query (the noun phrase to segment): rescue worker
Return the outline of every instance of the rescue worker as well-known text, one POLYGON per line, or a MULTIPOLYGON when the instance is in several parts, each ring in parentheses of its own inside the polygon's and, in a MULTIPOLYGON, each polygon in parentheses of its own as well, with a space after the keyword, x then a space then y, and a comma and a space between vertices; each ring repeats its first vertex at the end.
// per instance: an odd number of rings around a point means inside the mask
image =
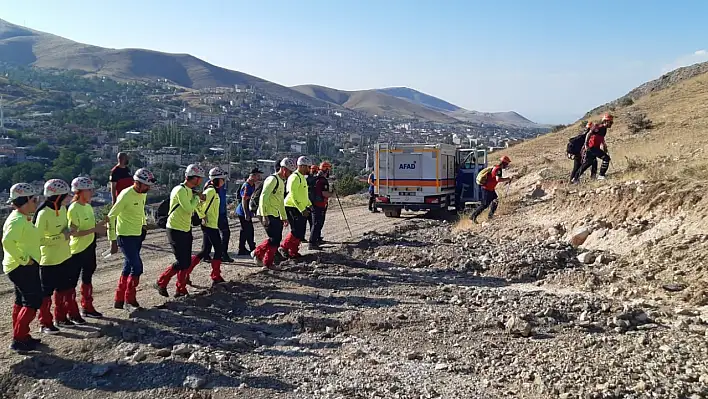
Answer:
POLYGON ((33 187, 26 183, 17 183, 11 187, 8 203, 12 205, 12 211, 4 223, 2 236, 3 258, 2 262, 4 273, 14 285, 15 300, 12 311, 12 342, 9 348, 16 351, 33 351, 41 341, 32 337, 30 333, 30 325, 42 303, 43 293, 38 262, 41 258, 39 232, 30 220, 37 207, 37 199, 33 187))
MULTIPOLYGON (((571 138, 568 148, 568 158, 574 161, 573 168, 570 175, 571 183, 576 183, 575 177, 582 165, 584 156, 583 147, 587 133, 592 129, 594 125, 592 121, 588 121, 584 130, 580 135, 571 138)), ((597 174, 598 164, 596 159, 591 166, 591 178, 595 178, 597 174)))
POLYGON ((94 182, 88 177, 77 177, 72 181, 71 186, 74 197, 67 213, 68 221, 72 235, 69 244, 72 256, 73 273, 72 278, 69 315, 73 318, 78 314, 78 307, 76 301, 76 288, 79 278, 81 278, 81 313, 82 317, 103 318, 102 314, 93 307, 93 296, 92 277, 97 267, 96 246, 96 235, 106 233, 106 220, 96 223, 94 210, 90 204, 94 188, 94 182))
POLYGON ((309 158, 305 156, 300 156, 297 161, 297 170, 288 177, 286 191, 287 189, 287 195, 285 199, 285 208, 290 228, 290 232, 283 241, 279 250, 280 255, 286 258, 297 258, 301 256, 299 252, 299 246, 305 237, 307 225, 307 219, 311 211, 312 204, 309 197, 306 175, 309 173, 311 162, 309 158))
POLYGON ((266 231, 267 237, 251 254, 256 265, 273 270, 279 270, 275 265, 275 258, 282 239, 283 230, 288 224, 288 220, 284 203, 284 196, 286 181, 297 168, 295 161, 289 158, 285 158, 281 161, 279 171, 265 179, 262 185, 258 208, 256 212, 260 220, 266 231))
POLYGON ((117 253, 119 246, 124 258, 123 267, 115 294, 113 306, 117 309, 126 309, 130 311, 143 310, 137 301, 136 292, 143 270, 143 264, 140 254, 143 242, 147 233, 145 208, 147 193, 156 182, 153 174, 148 169, 142 168, 136 171, 133 177, 134 183, 132 187, 121 192, 108 214, 108 236, 112 243, 111 248, 111 254, 117 253))
POLYGON ((315 227, 311 230, 308 250, 321 250, 320 246, 322 239, 321 234, 324 224, 326 211, 329 199, 333 194, 330 190, 328 179, 332 165, 326 161, 321 163, 314 185, 312 200, 312 213, 315 227))
POLYGON ((585 171, 591 167, 599 157, 602 161, 597 179, 602 180, 606 179, 606 174, 608 170, 611 159, 608 153, 608 149, 606 143, 605 138, 608 129, 612 128, 613 120, 613 116, 608 113, 604 114, 600 123, 596 125, 587 133, 584 146, 585 158, 582 166, 576 175, 575 180, 577 182, 585 171))
MULTIPOLYGON (((311 202, 313 202, 313 190, 315 182, 317 178, 317 175, 319 171, 319 165, 315 164, 310 166, 310 171, 307 177, 308 190, 308 194, 311 202)), ((314 226, 313 216, 312 212, 307 220, 311 234, 314 226)), ((306 242, 308 241, 303 241, 306 242)))
POLYGON ((129 167, 129 158, 127 153, 121 152, 117 156, 117 164, 111 169, 109 177, 111 192, 112 203, 115 204, 118 196, 123 190, 132 186, 133 182, 132 176, 129 167))
POLYGON ((34 216, 34 223, 40 235, 40 275, 44 297, 39 312, 40 331, 46 334, 55 334, 59 332, 59 327, 71 327, 86 323, 77 313, 70 319, 68 314, 71 291, 72 271, 71 252, 69 244, 70 232, 68 225, 67 209, 64 203, 70 192, 70 185, 61 179, 49 179, 44 186, 44 193, 45 201, 37 210, 34 216), (52 294, 54 305, 54 318, 50 310, 52 304, 52 294))
POLYGON ((375 203, 376 199, 375 188, 376 180, 375 175, 372 171, 369 175, 367 180, 369 187, 368 189, 369 195, 368 210, 373 213, 379 213, 376 207, 375 203))
POLYGON ((238 256, 248 256, 256 247, 254 235, 253 216, 254 216, 249 208, 249 202, 261 178, 262 171, 257 168, 251 170, 247 179, 240 188, 239 195, 241 199, 240 203, 236 206, 236 213, 239 219, 240 224, 238 256), (250 249, 247 249, 247 244, 250 249))
POLYGON ((223 249, 218 227, 220 198, 217 190, 225 184, 228 173, 219 167, 214 167, 209 172, 209 181, 205 187, 204 193, 204 200, 197 207, 196 211, 202 222, 201 229, 203 233, 202 247, 200 252, 196 256, 198 260, 192 260, 188 274, 188 280, 195 266, 209 254, 213 248, 214 254, 210 261, 212 270, 210 275, 213 285, 219 284, 225 281, 221 275, 221 266, 223 254, 223 249))
POLYGON ((192 269, 200 262, 200 258, 192 255, 193 238, 192 233, 192 218, 199 204, 206 197, 198 191, 206 174, 203 168, 196 164, 189 164, 185 171, 185 181, 173 188, 170 195, 169 212, 166 231, 168 240, 172 249, 175 259, 158 278, 156 286, 160 295, 168 297, 167 287, 172 277, 177 276, 175 297, 180 297, 188 294, 187 287, 190 269, 192 269))
POLYGON ((477 218, 485 209, 489 208, 488 218, 490 221, 493 217, 498 205, 498 197, 496 193, 496 187, 498 183, 505 182, 509 183, 511 181, 511 177, 506 178, 502 176, 503 170, 507 168, 511 161, 507 155, 500 158, 500 163, 492 168, 487 177, 486 183, 481 187, 482 196, 481 203, 474 211, 470 218, 474 223, 478 223, 477 218))
MULTIPOLYGON (((228 183, 229 177, 227 171, 226 175, 225 182, 221 187, 217 188, 217 192, 219 195, 220 202, 218 228, 220 234, 222 246, 222 262, 227 263, 231 263, 235 262, 233 258, 231 258, 228 251, 231 233, 230 232, 228 213, 228 200, 227 202, 228 183)), ((211 258, 209 254, 212 249, 210 243, 206 255, 202 260, 205 262, 211 262, 211 258)))

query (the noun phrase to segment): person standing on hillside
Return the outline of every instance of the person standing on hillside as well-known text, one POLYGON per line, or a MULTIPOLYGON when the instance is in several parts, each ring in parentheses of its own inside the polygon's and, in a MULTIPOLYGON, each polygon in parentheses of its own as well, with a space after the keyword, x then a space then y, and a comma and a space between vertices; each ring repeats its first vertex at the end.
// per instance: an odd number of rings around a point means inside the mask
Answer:
POLYGON ((312 199, 312 217, 314 222, 314 226, 310 233, 308 250, 321 250, 320 245, 322 241, 321 235, 325 220, 325 215, 329 199, 334 194, 330 190, 328 178, 332 165, 326 161, 321 163, 314 185, 312 199))
POLYGON ((606 179, 606 174, 608 170, 611 159, 609 155, 605 138, 608 129, 612 128, 613 122, 613 116, 608 113, 604 114, 600 123, 593 126, 587 133, 584 145, 585 157, 582 167, 577 173, 573 182, 578 182, 585 171, 590 168, 596 162, 599 157, 602 161, 597 179, 602 180, 606 179))
MULTIPOLYGON (((567 154, 568 158, 574 161, 573 168, 570 175, 571 184, 576 182, 575 177, 582 165, 583 161, 583 147, 587 134, 594 126, 593 121, 588 121, 583 132, 576 136, 572 137, 569 141, 567 148, 567 154)), ((598 164, 596 159, 591 166, 591 178, 595 178, 597 174, 598 164)))
POLYGON ((41 258, 40 245, 40 234, 30 220, 37 207, 37 199, 33 187, 26 183, 16 183, 10 189, 9 202, 13 209, 3 225, 2 238, 3 257, 2 262, 4 273, 14 285, 15 300, 12 311, 12 334, 13 338, 10 349, 17 351, 33 351, 41 341, 32 337, 30 333, 30 326, 42 304, 43 294, 38 263, 41 258))
POLYGON ((305 156, 300 156, 297 161, 297 170, 288 177, 287 186, 287 195, 285 199, 285 209, 290 227, 290 231, 282 243, 279 251, 281 256, 288 258, 296 258, 300 257, 299 249, 300 243, 304 240, 307 226, 307 219, 311 212, 312 203, 310 202, 306 175, 309 173, 311 162, 309 158, 305 156))
POLYGON ((368 189, 369 195, 368 210, 373 213, 377 213, 379 212, 376 208, 376 203, 375 205, 376 198, 375 189, 376 179, 375 175, 372 171, 369 175, 367 180, 369 187, 368 189))
MULTIPOLYGON (((310 166, 310 171, 307 177, 308 190, 308 194, 311 202, 313 202, 313 193, 314 187, 317 177, 319 170, 319 165, 315 164, 310 166)), ((307 220, 310 230, 311 234, 314 227, 314 223, 313 214, 311 212, 307 220)))
POLYGON ((240 224, 238 256, 249 256, 256 247, 254 234, 253 215, 250 209, 249 204, 251 198, 255 190, 257 185, 261 179, 262 172, 257 167, 251 170, 248 179, 242 185, 239 190, 240 201, 236 208, 236 213, 239 219, 240 224), (247 244, 250 249, 246 248, 247 244))
POLYGON ((136 293, 140 277, 143 272, 143 264, 140 255, 142 245, 147 233, 145 208, 147 193, 156 182, 153 173, 143 167, 136 171, 133 177, 134 183, 132 187, 121 192, 107 216, 109 221, 108 237, 111 242, 111 254, 115 254, 120 249, 124 257, 123 267, 115 294, 114 305, 115 309, 124 309, 127 303, 129 310, 143 310, 137 301, 136 293))
POLYGON ((284 203, 285 182, 296 168, 296 162, 289 158, 285 158, 281 161, 279 171, 265 179, 261 188, 260 195, 258 198, 258 206, 257 213, 266 231, 267 237, 251 254, 256 265, 273 270, 278 270, 274 265, 277 252, 282 240, 283 228, 287 227, 288 223, 286 211, 284 203))
POLYGON ((169 211, 166 229, 167 237, 173 252, 175 260, 158 278, 156 286, 160 295, 168 297, 167 287, 172 277, 177 276, 175 298, 188 295, 187 286, 190 270, 200 262, 200 258, 192 255, 193 238, 192 233, 192 218, 200 202, 206 197, 198 191, 206 174, 201 166, 194 164, 189 164, 185 171, 185 181, 172 189, 170 196, 169 211))
POLYGON ((498 183, 505 182, 510 183, 511 177, 506 178, 502 176, 503 170, 507 168, 511 161, 507 155, 500 158, 500 163, 495 166, 489 171, 485 182, 481 187, 482 194, 481 203, 474 211, 470 218, 474 223, 478 223, 477 218, 485 209, 489 208, 488 220, 492 219, 498 205, 498 196, 496 193, 496 187, 498 183))
POLYGON ((123 190, 132 186, 134 182, 130 170, 128 166, 129 162, 129 157, 127 153, 121 152, 117 155, 118 163, 111 169, 109 179, 112 199, 112 203, 115 204, 118 196, 123 190))

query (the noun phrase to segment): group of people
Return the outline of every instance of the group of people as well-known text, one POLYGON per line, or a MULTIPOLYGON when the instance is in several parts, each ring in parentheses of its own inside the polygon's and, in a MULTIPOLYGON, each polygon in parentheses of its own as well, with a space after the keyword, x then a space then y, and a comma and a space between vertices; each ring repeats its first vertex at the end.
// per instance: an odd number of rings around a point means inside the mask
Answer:
POLYGON ((608 130, 612 127, 614 118, 611 114, 607 113, 602 116, 600 123, 587 122, 583 132, 569 140, 567 148, 567 156, 575 162, 570 177, 571 184, 578 184, 582 175, 589 169, 591 169, 591 178, 601 180, 605 179, 611 160, 605 138, 608 130), (602 161, 598 176, 598 160, 602 161))

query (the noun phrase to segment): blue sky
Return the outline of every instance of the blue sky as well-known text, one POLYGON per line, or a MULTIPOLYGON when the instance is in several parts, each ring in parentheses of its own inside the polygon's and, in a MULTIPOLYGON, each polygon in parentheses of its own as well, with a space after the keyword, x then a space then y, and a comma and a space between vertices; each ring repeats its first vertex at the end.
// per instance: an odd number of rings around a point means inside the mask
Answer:
POLYGON ((708 22, 708 1, 685 0, 673 3, 649 0, 533 1, 331 0, 188 1, 134 0, 111 1, 65 0, 0 0, 0 18, 81 42, 115 48, 138 47, 170 52, 189 53, 213 63, 289 86, 310 83, 351 90, 392 86, 409 86, 466 108, 483 111, 517 111, 533 120, 545 123, 571 122, 593 107, 622 95, 638 85, 676 67, 708 60, 708 22))

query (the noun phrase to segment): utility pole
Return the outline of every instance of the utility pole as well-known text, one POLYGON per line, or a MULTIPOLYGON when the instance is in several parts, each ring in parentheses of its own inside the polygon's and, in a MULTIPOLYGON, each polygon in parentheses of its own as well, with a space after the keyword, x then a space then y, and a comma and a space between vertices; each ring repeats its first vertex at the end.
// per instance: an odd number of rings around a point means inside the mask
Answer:
POLYGON ((3 101, 3 97, 4 96, 0 95, 0 134, 3 134, 3 136, 5 132, 4 121, 4 116, 3 101))

